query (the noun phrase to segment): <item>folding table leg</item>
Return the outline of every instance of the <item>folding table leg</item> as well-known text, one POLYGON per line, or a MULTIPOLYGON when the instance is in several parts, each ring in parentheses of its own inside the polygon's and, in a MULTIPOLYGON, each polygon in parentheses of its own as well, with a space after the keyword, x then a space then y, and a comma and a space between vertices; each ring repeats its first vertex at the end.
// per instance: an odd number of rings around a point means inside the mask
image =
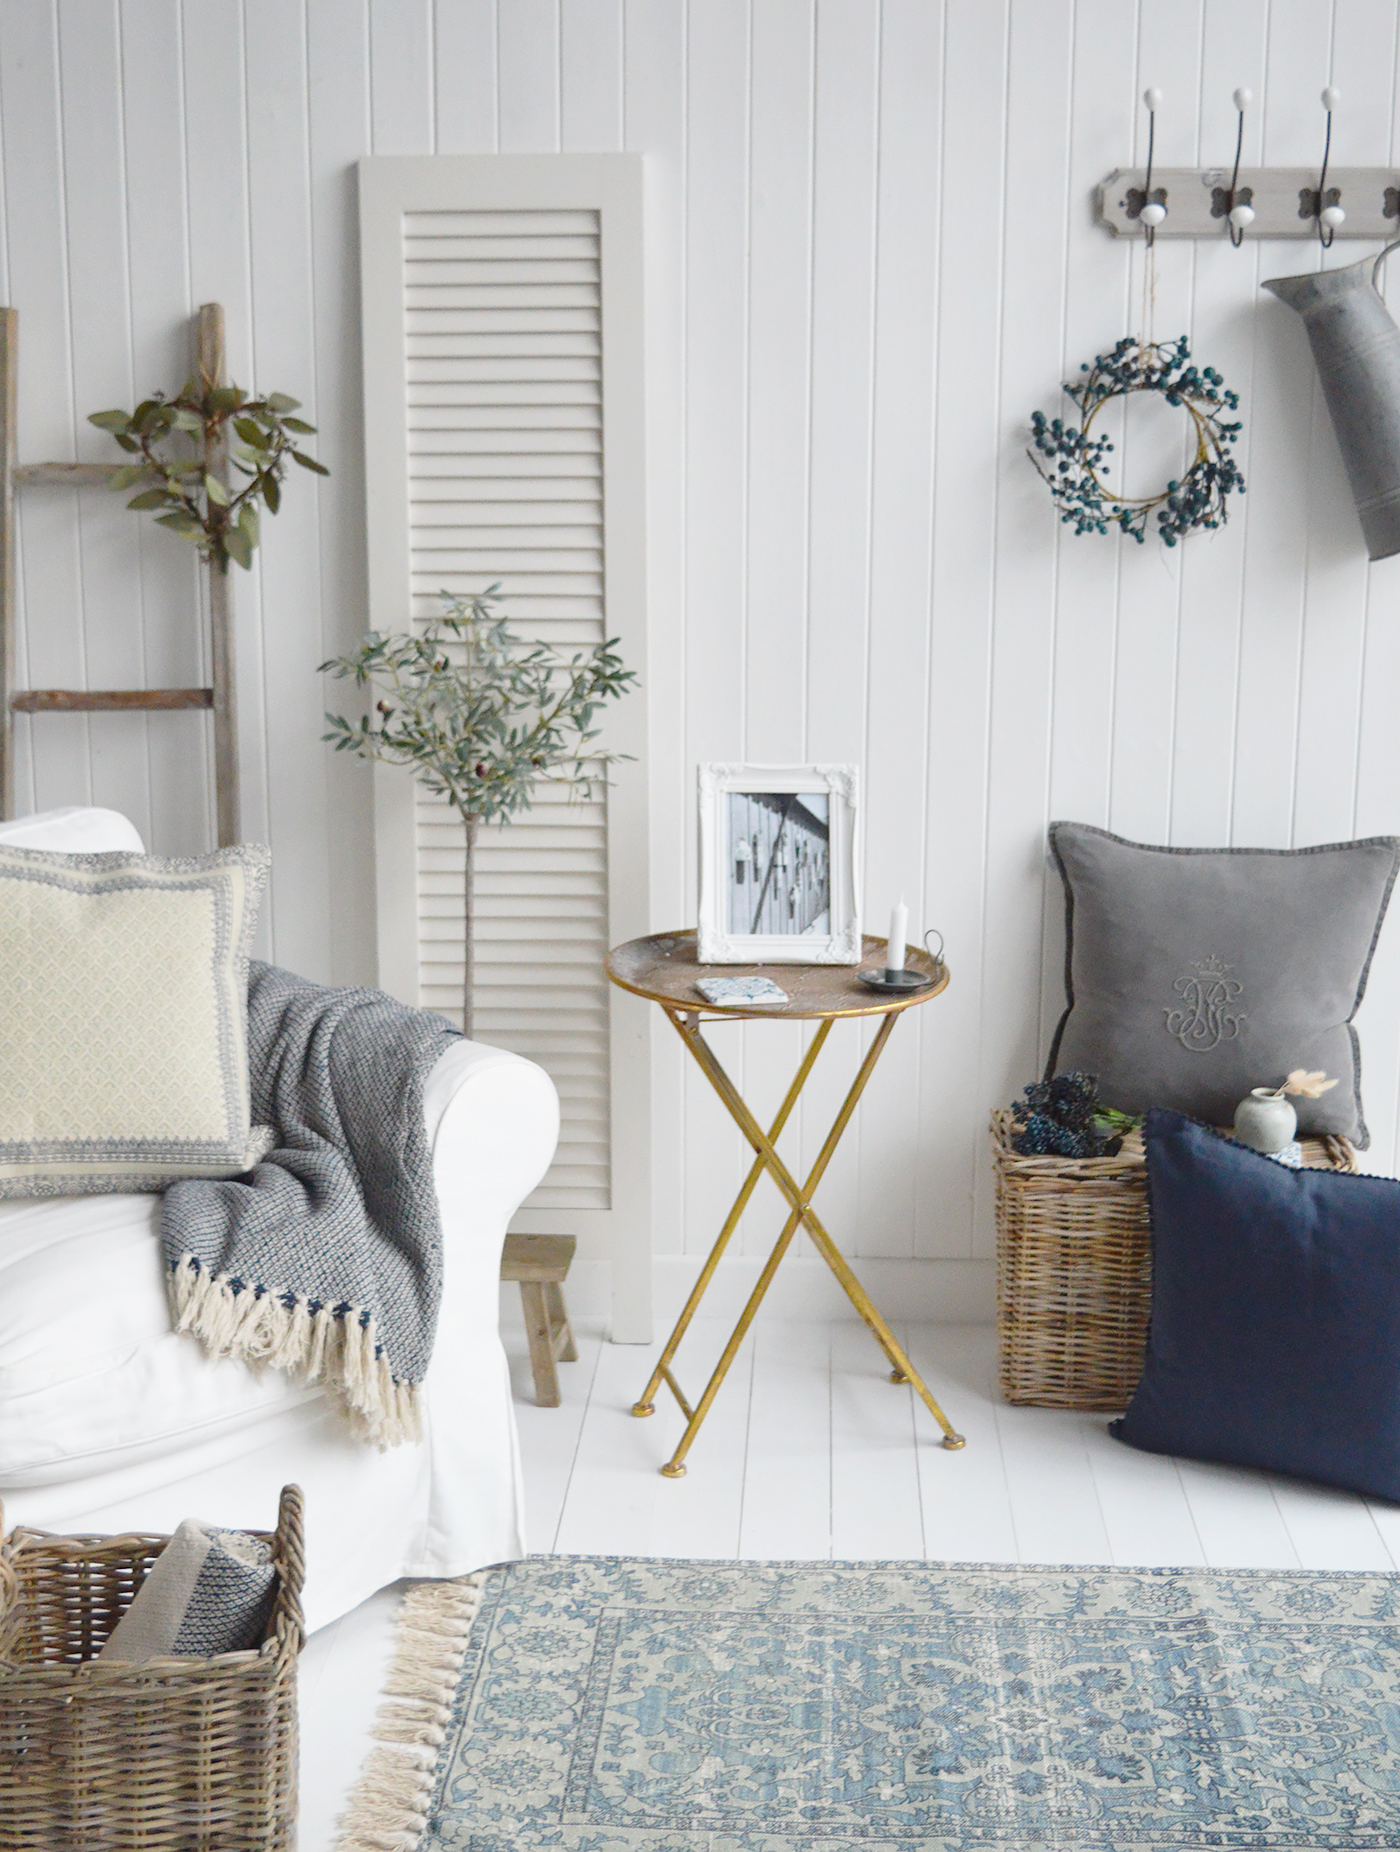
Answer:
MULTIPOLYGON (((699 1030, 698 1015, 667 1011, 681 1036, 758 1156, 735 1211, 741 1208, 761 1169, 766 1169, 789 1201, 792 1211, 698 1405, 692 1411, 670 1372, 669 1361, 739 1217, 733 1211, 647 1390, 647 1403, 661 1380, 667 1381, 687 1417, 687 1427, 671 1460, 660 1470, 668 1478, 685 1474, 684 1459, 741 1345, 798 1227, 804 1225, 893 1366, 893 1380, 911 1382, 943 1431, 945 1448, 957 1449, 965 1445, 914 1368, 812 1208, 812 1198, 893 1028, 894 1014, 886 1015, 804 1185, 800 1189, 775 1149, 774 1139, 813 1063, 818 1037, 795 1081, 773 1133, 765 1134, 699 1030)), ((637 1404, 634 1413, 651 1413, 651 1407, 637 1404)))

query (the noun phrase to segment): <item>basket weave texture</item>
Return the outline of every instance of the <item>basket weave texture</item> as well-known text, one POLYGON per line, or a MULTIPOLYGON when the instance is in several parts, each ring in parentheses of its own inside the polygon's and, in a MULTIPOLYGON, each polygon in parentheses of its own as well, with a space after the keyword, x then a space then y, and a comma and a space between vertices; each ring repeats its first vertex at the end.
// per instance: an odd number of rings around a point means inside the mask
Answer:
MULTIPOLYGON (((1142 1373, 1151 1297, 1151 1255, 1145 1155, 1140 1130, 1129 1133, 1118 1156, 1093 1159, 1023 1156, 1011 1149, 1012 1116, 1005 1110, 991 1116, 997 1234, 999 1387, 1009 1403, 1091 1410, 1124 1410, 1142 1373)), ((1355 1172, 1355 1153, 1345 1138, 1303 1139, 1304 1164, 1355 1172)))
POLYGON ((292 1852, 296 1840, 296 1663, 304 1637, 300 1596, 304 1578, 302 1497, 298 1487, 283 1489, 276 1534, 256 1533, 272 1543, 280 1580, 265 1639, 257 1650, 202 1657, 168 1657, 133 1666, 95 1659, 168 1540, 159 1536, 63 1537, 16 1529, 0 1550, 0 1847, 10 1852, 292 1852))

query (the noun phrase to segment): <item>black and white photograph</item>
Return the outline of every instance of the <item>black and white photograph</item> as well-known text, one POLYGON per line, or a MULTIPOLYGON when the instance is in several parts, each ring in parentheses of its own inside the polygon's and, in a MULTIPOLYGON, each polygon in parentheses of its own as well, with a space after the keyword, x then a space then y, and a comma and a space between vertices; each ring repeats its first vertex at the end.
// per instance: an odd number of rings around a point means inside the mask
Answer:
POLYGON ((848 764, 788 766, 703 764, 699 765, 699 956, 703 963, 858 963, 861 943, 856 901, 858 767, 848 764))
POLYGON ((728 916, 730 933, 823 936, 830 932, 830 884, 829 797, 824 793, 731 792, 725 797, 728 841, 728 916))

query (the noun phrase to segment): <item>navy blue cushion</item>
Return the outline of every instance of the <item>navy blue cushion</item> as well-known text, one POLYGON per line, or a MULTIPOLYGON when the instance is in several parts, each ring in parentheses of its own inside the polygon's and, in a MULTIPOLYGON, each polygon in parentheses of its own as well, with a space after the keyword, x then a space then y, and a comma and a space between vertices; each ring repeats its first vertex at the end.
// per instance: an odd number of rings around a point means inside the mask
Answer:
POLYGON ((1147 1116, 1145 1136, 1153 1236, 1152 1311, 1145 1371, 1125 1416, 1110 1427, 1119 1438, 1142 1449, 1275 1470, 1394 1500, 1400 1499, 1400 1184, 1390 1179, 1287 1168, 1176 1113, 1155 1108, 1147 1116))

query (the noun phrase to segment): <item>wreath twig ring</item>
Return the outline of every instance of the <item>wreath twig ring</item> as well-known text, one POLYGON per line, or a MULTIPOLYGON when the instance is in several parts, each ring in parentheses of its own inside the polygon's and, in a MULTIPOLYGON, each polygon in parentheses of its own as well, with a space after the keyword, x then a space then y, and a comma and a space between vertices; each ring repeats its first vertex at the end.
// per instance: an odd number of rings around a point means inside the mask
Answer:
POLYGON ((1227 422, 1223 413, 1238 410, 1238 395, 1224 387, 1220 373, 1192 365, 1186 336, 1171 344, 1144 343, 1127 336, 1111 352, 1080 368, 1085 377, 1062 388, 1081 411, 1078 425, 1035 412, 1031 419, 1033 449, 1026 452, 1061 510, 1061 521, 1074 526, 1076 534, 1106 533, 1113 524, 1142 544, 1154 510, 1161 540, 1170 548, 1189 532, 1220 527, 1227 518, 1227 496, 1245 491, 1245 483, 1231 450, 1242 428, 1241 421, 1227 422), (1094 433, 1094 422, 1107 404, 1140 392, 1159 393, 1169 405, 1184 408, 1192 422, 1196 454, 1186 471, 1152 496, 1131 497, 1112 491, 1103 480, 1114 445, 1106 435, 1094 433))

